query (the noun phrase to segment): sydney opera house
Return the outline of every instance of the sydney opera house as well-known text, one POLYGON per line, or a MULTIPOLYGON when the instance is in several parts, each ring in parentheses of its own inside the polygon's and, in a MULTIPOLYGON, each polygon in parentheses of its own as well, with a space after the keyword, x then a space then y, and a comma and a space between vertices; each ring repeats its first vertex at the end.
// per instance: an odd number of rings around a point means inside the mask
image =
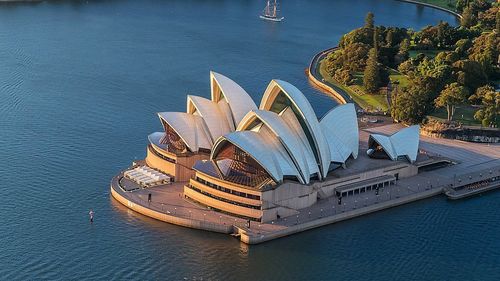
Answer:
POLYGON ((221 212, 235 216, 264 222, 292 215, 299 209, 311 206, 322 198, 333 196, 347 196, 391 184, 399 178, 417 174, 416 168, 411 163, 416 160, 418 148, 418 127, 409 127, 391 136, 370 134, 365 153, 359 155, 364 161, 356 160, 360 147, 360 136, 354 104, 339 105, 320 118, 317 117, 311 105, 299 89, 287 82, 279 80, 271 80, 258 107, 245 90, 232 80, 218 73, 210 72, 211 99, 187 95, 186 112, 164 112, 158 113, 164 131, 150 134, 145 162, 147 167, 169 176, 172 181, 185 182, 183 193, 185 199, 221 212), (370 164, 370 168, 364 167, 366 161, 375 161, 373 157, 407 161, 389 161, 391 165, 370 164))

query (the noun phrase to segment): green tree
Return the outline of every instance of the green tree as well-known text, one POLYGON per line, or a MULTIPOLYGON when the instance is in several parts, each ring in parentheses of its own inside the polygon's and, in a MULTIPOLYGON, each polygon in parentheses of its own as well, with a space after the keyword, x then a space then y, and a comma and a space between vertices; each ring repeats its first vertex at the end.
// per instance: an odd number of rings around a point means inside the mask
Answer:
POLYGON ((487 83, 488 77, 483 69, 481 63, 471 60, 460 60, 453 63, 453 69, 456 74, 456 81, 463 86, 468 87, 471 92, 475 92, 477 88, 487 83))
POLYGON ((474 114, 474 119, 480 120, 483 126, 493 126, 498 127, 500 121, 498 117, 500 110, 500 92, 496 92, 494 88, 488 85, 476 89, 478 90, 475 93, 469 97, 469 101, 476 104, 481 103, 483 107, 474 114))
POLYGON ((446 107, 447 111, 447 120, 452 121, 455 112, 456 106, 464 103, 467 98, 469 94, 467 88, 461 86, 457 83, 453 83, 446 85, 445 89, 441 92, 439 96, 435 99, 435 103, 436 107, 446 107))
POLYGON ((466 28, 469 28, 475 25, 477 22, 476 16, 475 16, 473 11, 470 7, 466 7, 468 8, 465 8, 462 14, 461 25, 462 26, 466 28))
POLYGON ((469 39, 461 39, 455 42, 455 52, 456 52, 462 57, 467 56, 468 49, 472 46, 472 41, 469 39))
POLYGON ((380 81, 380 77, 378 61, 377 54, 375 48, 370 49, 370 50, 365 70, 364 69, 363 83, 365 90, 369 93, 374 93, 379 89, 380 81))
POLYGON ((497 59, 500 54, 500 37, 495 33, 484 33, 475 39, 472 46, 469 51, 470 51, 469 59, 480 63, 484 71, 488 75, 492 75, 495 71, 495 67, 497 59))
POLYGON ((399 49, 397 55, 396 53, 395 61, 397 65, 400 64, 405 61, 409 58, 410 42, 408 38, 405 38, 400 44, 399 49))
POLYGON ((500 34, 500 9, 497 9, 496 18, 496 31, 497 35, 500 34))
POLYGON ((457 0, 456 5, 456 9, 458 12, 462 12, 465 8, 467 6, 468 0, 457 0))
POLYGON ((414 124, 421 123, 425 117, 432 106, 429 102, 429 97, 428 93, 424 89, 412 84, 407 88, 403 88, 392 95, 391 102, 391 116, 394 120, 405 123, 414 124))
POLYGON ((349 70, 345 69, 340 69, 336 70, 333 76, 334 79, 339 82, 345 85, 351 85, 353 82, 354 77, 353 76, 349 70))
POLYGON ((368 12, 365 18, 365 26, 364 26, 365 28, 374 29, 374 14, 372 12, 368 12))
POLYGON ((395 36, 394 31, 390 30, 388 30, 386 36, 385 40, 388 47, 390 47, 394 46, 395 38, 394 38, 395 36))

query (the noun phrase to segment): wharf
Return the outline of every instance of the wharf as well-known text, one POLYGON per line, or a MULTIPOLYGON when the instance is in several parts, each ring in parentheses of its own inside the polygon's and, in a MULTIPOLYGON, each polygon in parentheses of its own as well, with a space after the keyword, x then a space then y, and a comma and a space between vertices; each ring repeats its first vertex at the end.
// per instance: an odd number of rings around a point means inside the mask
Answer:
POLYGON ((446 196, 450 199, 453 200, 457 200, 462 199, 490 191, 500 188, 500 180, 497 179, 496 181, 482 184, 476 184, 478 185, 459 189, 451 189, 451 188, 445 191, 446 196))

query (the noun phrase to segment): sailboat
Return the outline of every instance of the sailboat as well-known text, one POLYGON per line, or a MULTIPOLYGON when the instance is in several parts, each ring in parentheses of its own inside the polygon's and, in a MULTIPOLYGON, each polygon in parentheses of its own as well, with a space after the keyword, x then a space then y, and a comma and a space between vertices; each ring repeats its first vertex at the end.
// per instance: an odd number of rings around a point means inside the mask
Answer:
POLYGON ((279 17, 278 14, 278 4, 277 0, 274 0, 274 2, 270 1, 272 0, 267 0, 267 4, 263 11, 263 12, 260 16, 261 19, 278 22, 280 22, 285 18, 283 17, 279 17))

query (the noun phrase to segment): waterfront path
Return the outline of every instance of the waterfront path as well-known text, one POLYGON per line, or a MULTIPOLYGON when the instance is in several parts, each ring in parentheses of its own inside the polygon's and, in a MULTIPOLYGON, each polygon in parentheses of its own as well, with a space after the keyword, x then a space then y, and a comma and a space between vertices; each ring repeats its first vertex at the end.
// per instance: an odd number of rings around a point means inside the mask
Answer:
POLYGON ((308 69, 307 73, 309 80, 312 84, 318 88, 323 92, 332 96, 343 104, 348 103, 354 103, 353 99, 350 96, 347 92, 335 85, 325 80, 320 73, 320 62, 329 54, 337 49, 337 47, 333 47, 322 51, 315 55, 311 61, 308 69))
MULTIPOLYGON (((170 223, 187 227, 229 234, 236 234, 244 242, 250 244, 260 243, 299 232, 378 211, 438 195, 451 186, 458 187, 500 175, 500 144, 489 144, 471 143, 455 140, 437 139, 421 136, 419 148, 428 154, 454 160, 456 164, 451 166, 429 171, 421 172, 415 176, 398 180, 395 185, 388 186, 381 188, 377 194, 375 190, 345 197, 340 205, 336 196, 318 200, 317 204, 307 208, 298 210, 294 215, 266 223, 252 222, 248 229, 246 220, 217 212, 188 200, 183 197, 183 186, 187 183, 181 182, 128 192, 119 187, 132 184, 120 174, 113 178, 111 185, 111 193, 116 199, 129 208, 147 216, 170 223), (148 193, 152 193, 152 201, 148 202, 148 193)), ((377 133, 390 134, 399 129, 401 125, 393 124, 360 131, 360 139, 367 139, 368 133, 377 133)), ((360 146, 360 153, 364 153, 366 147, 360 146)))
POLYGON ((500 166, 496 166, 450 177, 450 172, 442 173, 447 169, 453 170, 453 167, 422 173, 413 177, 399 180, 396 185, 382 187, 379 192, 371 191, 342 198, 341 205, 336 196, 320 200, 313 206, 299 210, 295 215, 265 223, 251 222, 249 229, 246 220, 223 214, 198 205, 184 198, 182 194, 183 186, 182 182, 130 192, 117 191, 119 195, 130 203, 125 203, 128 207, 139 212, 166 222, 188 227, 229 234, 236 233, 244 243, 256 244, 321 226, 345 220, 441 194, 444 188, 454 185, 464 185, 492 176, 500 176, 500 166), (130 204, 136 204, 164 215, 161 217, 155 217, 136 208, 130 204), (147 201, 148 193, 152 193, 152 202, 147 201))

